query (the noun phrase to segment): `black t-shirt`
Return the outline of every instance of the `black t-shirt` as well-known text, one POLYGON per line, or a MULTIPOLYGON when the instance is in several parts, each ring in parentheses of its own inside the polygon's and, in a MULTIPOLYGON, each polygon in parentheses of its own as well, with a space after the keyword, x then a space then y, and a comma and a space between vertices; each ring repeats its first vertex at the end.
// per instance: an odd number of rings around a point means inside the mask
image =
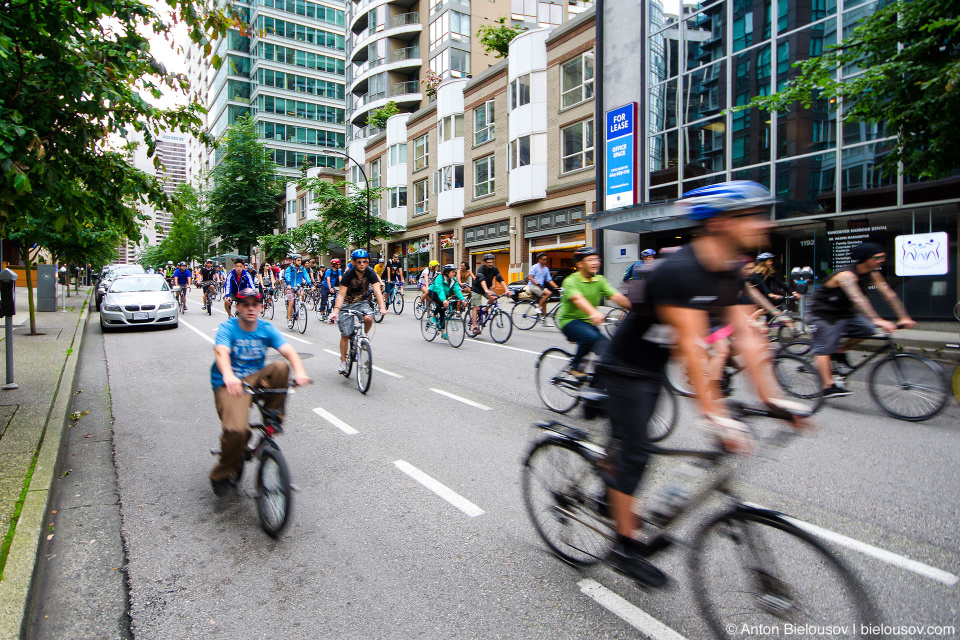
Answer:
POLYGON ((643 280, 630 281, 628 293, 633 309, 615 335, 607 352, 603 357, 603 364, 615 371, 625 372, 641 377, 659 379, 670 356, 670 348, 676 341, 673 329, 656 316, 655 306, 664 305, 704 310, 711 316, 711 325, 722 321, 727 307, 737 304, 737 294, 742 281, 737 269, 719 272, 709 271, 697 260, 692 247, 687 245, 665 259, 643 280))
POLYGON ((212 268, 200 267, 199 272, 201 281, 205 282, 214 280, 217 273, 217 268, 212 268))
POLYGON ((346 305, 359 303, 366 300, 371 285, 381 281, 374 269, 368 266, 362 273, 356 268, 348 269, 340 281, 340 286, 345 286, 347 290, 342 304, 346 305))
POLYGON ((485 265, 481 265, 477 270, 472 287, 472 292, 480 294, 485 294, 481 281, 485 281, 488 287, 492 292, 492 286, 495 279, 500 282, 504 282, 501 274, 496 266, 490 267, 489 268, 485 265))
POLYGON ((855 308, 854 304, 840 286, 828 287, 826 283, 840 272, 849 271, 857 277, 860 290, 866 295, 869 288, 873 282, 871 270, 861 275, 856 270, 856 265, 848 265, 833 274, 816 287, 810 309, 811 314, 831 322, 843 319, 853 318, 859 311, 855 308))

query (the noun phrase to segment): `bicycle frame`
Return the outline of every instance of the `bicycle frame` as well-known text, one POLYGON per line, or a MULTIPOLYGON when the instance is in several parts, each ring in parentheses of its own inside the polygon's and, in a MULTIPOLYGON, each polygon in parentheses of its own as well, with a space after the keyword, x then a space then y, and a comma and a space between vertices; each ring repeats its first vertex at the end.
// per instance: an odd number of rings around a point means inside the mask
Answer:
POLYGON ((864 340, 881 340, 885 343, 883 347, 873 352, 861 361, 856 364, 851 366, 847 372, 839 374, 844 377, 849 377, 861 369, 881 356, 881 354, 885 357, 896 353, 896 345, 889 336, 867 338, 864 340))

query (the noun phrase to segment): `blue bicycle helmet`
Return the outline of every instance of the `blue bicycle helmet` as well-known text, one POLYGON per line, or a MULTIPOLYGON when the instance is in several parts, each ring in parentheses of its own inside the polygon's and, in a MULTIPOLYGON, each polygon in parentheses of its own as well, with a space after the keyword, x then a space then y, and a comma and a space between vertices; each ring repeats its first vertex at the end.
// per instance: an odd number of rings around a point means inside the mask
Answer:
POLYGON ((685 215, 692 220, 706 220, 730 211, 769 206, 775 203, 775 199, 766 188, 756 182, 748 181, 732 181, 702 187, 685 193, 677 202, 686 208, 685 215))
POLYGON ((362 259, 366 258, 369 259, 369 255, 366 249, 356 249, 351 254, 351 259, 362 259))
POLYGON ((652 256, 656 256, 656 251, 652 249, 645 249, 640 253, 641 258, 652 256))

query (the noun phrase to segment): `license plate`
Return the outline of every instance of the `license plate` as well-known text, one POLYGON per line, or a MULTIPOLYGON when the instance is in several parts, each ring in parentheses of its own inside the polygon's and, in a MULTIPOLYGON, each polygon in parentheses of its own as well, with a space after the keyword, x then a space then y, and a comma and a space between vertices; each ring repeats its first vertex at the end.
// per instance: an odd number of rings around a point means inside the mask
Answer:
POLYGON ((147 320, 149 315, 145 312, 134 312, 133 315, 133 320, 147 320))

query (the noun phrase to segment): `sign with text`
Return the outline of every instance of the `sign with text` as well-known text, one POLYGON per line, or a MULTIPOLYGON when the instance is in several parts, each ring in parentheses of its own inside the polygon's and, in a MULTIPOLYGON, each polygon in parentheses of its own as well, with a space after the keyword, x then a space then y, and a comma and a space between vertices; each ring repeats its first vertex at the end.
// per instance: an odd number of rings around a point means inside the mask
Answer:
POLYGON ((947 232, 930 233, 895 236, 895 272, 897 276, 918 276, 943 275, 948 273, 948 257, 949 241, 947 232))
POLYGON ((605 138, 606 156, 605 209, 607 210, 636 205, 637 199, 636 136, 637 112, 637 103, 631 103, 606 112, 606 131, 605 138))

